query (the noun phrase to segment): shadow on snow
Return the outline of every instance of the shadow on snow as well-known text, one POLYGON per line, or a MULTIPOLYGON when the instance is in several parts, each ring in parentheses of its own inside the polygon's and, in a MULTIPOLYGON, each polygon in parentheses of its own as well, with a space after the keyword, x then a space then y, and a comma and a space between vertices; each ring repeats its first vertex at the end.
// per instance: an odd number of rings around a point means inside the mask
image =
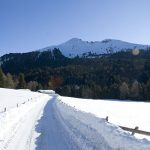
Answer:
POLYGON ((58 118, 57 117, 56 111, 54 107, 55 103, 54 102, 56 98, 57 100, 57 96, 55 96, 49 101, 48 101, 43 111, 42 117, 38 120, 38 124, 36 126, 36 131, 39 135, 36 139, 36 143, 35 141, 36 146, 36 150, 67 150, 71 149, 70 146, 69 138, 66 136, 68 136, 66 132, 61 125, 61 124, 58 118))

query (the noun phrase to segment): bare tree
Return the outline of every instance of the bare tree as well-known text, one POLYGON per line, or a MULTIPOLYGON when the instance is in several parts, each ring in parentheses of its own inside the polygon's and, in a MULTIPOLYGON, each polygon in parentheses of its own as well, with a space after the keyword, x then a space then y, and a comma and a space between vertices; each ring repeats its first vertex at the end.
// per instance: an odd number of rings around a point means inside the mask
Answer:
POLYGON ((120 97, 121 99, 125 99, 128 98, 129 94, 129 88, 127 83, 125 82, 123 82, 120 86, 119 91, 120 89, 120 97))

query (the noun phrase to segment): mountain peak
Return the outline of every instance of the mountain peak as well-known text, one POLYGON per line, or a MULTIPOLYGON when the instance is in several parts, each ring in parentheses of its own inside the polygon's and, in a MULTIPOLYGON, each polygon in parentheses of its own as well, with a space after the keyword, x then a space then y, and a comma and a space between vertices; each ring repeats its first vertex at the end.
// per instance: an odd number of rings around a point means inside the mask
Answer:
POLYGON ((100 42, 104 43, 107 43, 113 41, 113 39, 105 39, 100 42))
POLYGON ((70 44, 70 42, 73 43, 79 42, 83 42, 83 40, 78 38, 72 38, 66 42, 65 43, 69 42, 70 44))

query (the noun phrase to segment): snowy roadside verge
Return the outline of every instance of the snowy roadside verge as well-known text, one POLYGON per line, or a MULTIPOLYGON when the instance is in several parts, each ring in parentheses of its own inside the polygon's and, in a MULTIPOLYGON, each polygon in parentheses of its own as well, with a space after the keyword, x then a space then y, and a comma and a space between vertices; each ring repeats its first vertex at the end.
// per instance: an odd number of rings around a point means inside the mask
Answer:
MULTIPOLYGON (((20 104, 19 107, 14 107, 5 112, 1 112, 0 115, 0 149, 2 148, 6 148, 9 143, 17 131, 24 119, 27 114, 34 109, 37 109, 35 108, 43 102, 41 101, 48 100, 50 97, 48 95, 36 93, 34 91, 33 93, 28 91, 24 93, 24 91, 21 92, 24 94, 30 93, 28 95, 24 95, 24 99, 22 99, 26 101, 26 103, 24 104, 20 104), (32 98, 30 101, 28 101, 29 95, 31 99, 32 98)), ((14 98, 12 103, 16 104, 15 98, 14 98)), ((18 96, 16 93, 16 97, 18 96)), ((10 100, 11 102, 11 99, 10 100)))
POLYGON ((84 146, 84 149, 97 149, 101 148, 103 150, 117 149, 120 150, 149 150, 150 148, 150 143, 148 140, 144 139, 143 140, 137 139, 133 136, 114 125, 106 122, 105 120, 97 117, 89 113, 86 113, 78 110, 70 106, 69 106, 61 101, 61 97, 60 96, 56 102, 56 106, 59 113, 66 128, 74 138, 80 145, 84 146))
MULTIPOLYGON (((148 116, 149 113, 150 115, 150 104, 149 102, 129 101, 123 100, 125 101, 115 100, 105 100, 101 99, 97 100, 89 99, 76 98, 68 97, 61 96, 61 101, 62 101, 70 106, 75 107, 75 108, 84 112, 94 114, 96 117, 101 118, 106 118, 106 116, 108 116, 108 120, 113 124, 120 126, 126 126, 124 127, 135 128, 137 125, 139 128, 139 130, 148 131, 150 131, 150 119, 148 116)), ((135 134, 134 136, 137 138, 141 139, 145 138, 149 140, 150 142, 150 136, 148 136, 140 134, 135 134)))
POLYGON ((14 89, 0 88, 0 112, 3 112, 5 107, 8 111, 9 110, 13 108, 17 107, 17 104, 20 105, 25 102, 32 100, 34 100, 38 98, 43 95, 43 94, 35 92, 33 92, 27 89, 17 89, 19 90, 14 89))

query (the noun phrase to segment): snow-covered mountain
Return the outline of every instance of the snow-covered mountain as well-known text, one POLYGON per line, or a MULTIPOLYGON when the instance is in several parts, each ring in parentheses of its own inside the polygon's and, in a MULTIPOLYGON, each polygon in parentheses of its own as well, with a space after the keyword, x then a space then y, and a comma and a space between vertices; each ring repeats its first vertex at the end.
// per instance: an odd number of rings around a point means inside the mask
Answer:
POLYGON ((123 50, 134 49, 136 48, 141 49, 146 49, 150 46, 148 45, 135 44, 118 40, 110 39, 106 39, 102 41, 97 41, 93 42, 92 40, 91 42, 80 40, 82 39, 75 38, 73 38, 68 41, 59 45, 52 46, 41 49, 39 50, 41 51, 45 51, 50 49, 59 48, 62 53, 66 56, 69 57, 73 57, 78 55, 81 56, 85 55, 88 56, 90 54, 95 54, 99 55, 100 54, 104 54, 111 53, 123 50))

